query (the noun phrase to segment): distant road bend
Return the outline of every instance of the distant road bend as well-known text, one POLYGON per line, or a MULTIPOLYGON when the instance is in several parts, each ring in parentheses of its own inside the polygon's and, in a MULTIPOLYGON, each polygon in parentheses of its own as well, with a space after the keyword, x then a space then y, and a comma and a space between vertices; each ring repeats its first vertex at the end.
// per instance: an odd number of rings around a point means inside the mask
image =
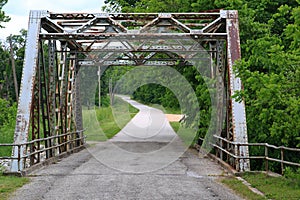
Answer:
POLYGON ((41 168, 31 173, 31 182, 18 190, 10 199, 30 200, 49 199, 79 199, 133 199, 152 200, 156 199, 213 200, 235 200, 242 199, 217 181, 228 174, 217 164, 194 150, 190 149, 186 151, 181 141, 171 127, 162 111, 140 104, 125 97, 122 98, 141 110, 115 137, 108 141, 104 142, 100 142, 68 157, 55 164, 41 168))

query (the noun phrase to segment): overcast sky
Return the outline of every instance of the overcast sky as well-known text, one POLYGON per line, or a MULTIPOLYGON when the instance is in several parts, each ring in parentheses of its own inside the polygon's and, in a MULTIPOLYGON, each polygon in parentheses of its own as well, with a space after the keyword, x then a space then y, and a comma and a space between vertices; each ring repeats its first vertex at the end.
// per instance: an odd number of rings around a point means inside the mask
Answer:
POLYGON ((100 13, 101 9, 104 4, 104 0, 8 0, 8 3, 4 5, 3 9, 7 15, 11 17, 10 22, 6 23, 2 23, 6 28, 0 29, 0 39, 4 39, 11 34, 19 34, 19 32, 22 28, 27 30, 28 18, 30 10, 47 10, 53 12, 83 12, 100 13))

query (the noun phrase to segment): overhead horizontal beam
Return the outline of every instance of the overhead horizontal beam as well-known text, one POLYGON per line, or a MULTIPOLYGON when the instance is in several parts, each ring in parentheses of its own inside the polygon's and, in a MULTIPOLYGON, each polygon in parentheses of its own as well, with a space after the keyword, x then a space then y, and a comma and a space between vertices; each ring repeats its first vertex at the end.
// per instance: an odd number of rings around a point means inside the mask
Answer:
POLYGON ((41 39, 49 39, 82 40, 105 40, 110 38, 121 39, 131 40, 146 39, 206 39, 211 39, 215 40, 222 39, 226 39, 227 35, 227 33, 177 33, 142 33, 138 34, 130 33, 97 33, 93 34, 87 33, 69 33, 71 34, 65 33, 41 33, 40 36, 41 39))
MULTIPOLYGON (((81 19, 89 20, 96 17, 109 17, 115 20, 152 20, 160 16, 162 14, 158 13, 55 13, 51 12, 49 16, 53 19, 63 20, 78 19, 83 20, 81 19)), ((216 19, 219 15, 220 17, 220 12, 207 13, 203 12, 204 13, 170 13, 170 16, 176 18, 176 19, 189 20, 202 19, 200 20, 209 19, 216 19)))
MULTIPOLYGON (((78 65, 79 64, 82 67, 88 67, 107 66, 141 66, 139 65, 146 66, 176 66, 181 65, 177 63, 179 62, 169 59, 171 60, 113 60, 95 61, 91 60, 83 61, 79 61, 78 65)), ((185 66, 193 66, 191 63, 185 62, 180 62, 185 66)))
MULTIPOLYGON (((164 49, 157 49, 141 50, 123 49, 92 49, 92 52, 97 53, 106 52, 121 53, 133 52, 146 53, 154 53, 152 52, 160 53, 158 52, 164 53, 169 51, 173 53, 193 53, 205 53, 216 52, 218 51, 204 50, 188 50, 164 49)), ((91 50, 85 51, 86 50, 80 51, 76 51, 72 50, 67 52, 71 53, 75 53, 75 54, 80 52, 81 53, 87 53, 91 52, 91 50)), ((61 51, 55 51, 58 52, 63 52, 61 51)))

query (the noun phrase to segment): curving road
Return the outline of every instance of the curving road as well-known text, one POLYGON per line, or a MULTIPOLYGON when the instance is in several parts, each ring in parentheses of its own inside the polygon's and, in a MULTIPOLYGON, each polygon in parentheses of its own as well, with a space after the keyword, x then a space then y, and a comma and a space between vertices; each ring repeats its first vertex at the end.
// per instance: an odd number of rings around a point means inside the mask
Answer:
POLYGON ((214 162, 203 156, 198 154, 195 150, 186 149, 181 141, 171 128, 162 111, 143 105, 124 97, 124 99, 141 110, 122 131, 109 141, 96 143, 85 149, 66 158, 55 164, 42 168, 31 173, 31 182, 19 189, 10 199, 30 200, 41 199, 110 199, 142 199, 146 200, 161 199, 180 199, 235 200, 242 199, 217 181, 227 175, 225 171, 218 165, 214 162))

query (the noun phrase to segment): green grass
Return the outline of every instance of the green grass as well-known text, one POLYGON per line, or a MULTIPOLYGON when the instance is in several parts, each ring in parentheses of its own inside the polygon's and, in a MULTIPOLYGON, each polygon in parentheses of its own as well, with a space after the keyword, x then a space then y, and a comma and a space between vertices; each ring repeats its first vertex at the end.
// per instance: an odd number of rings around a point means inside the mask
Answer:
POLYGON ((4 176, 0 174, 0 199, 3 200, 8 199, 11 194, 17 189, 21 187, 25 184, 29 182, 29 178, 22 177, 8 176, 4 176))
POLYGON ((179 130, 180 126, 180 122, 169 122, 174 131, 177 132, 179 130))
POLYGON ((245 173, 242 177, 253 187, 264 193, 265 197, 256 194, 249 190, 246 186, 242 184, 242 182, 234 178, 224 179, 221 181, 243 197, 249 200, 271 199, 274 200, 300 200, 300 190, 299 186, 295 183, 293 179, 282 177, 276 177, 270 176, 266 174, 260 173, 245 173))
POLYGON ((300 198, 300 187, 295 184, 293 179, 291 179, 283 177, 272 177, 265 174, 260 173, 258 174, 251 173, 247 173, 243 175, 243 178, 248 181, 251 185, 259 190, 265 194, 268 199, 283 200, 299 200, 300 198))
POLYGON ((226 185, 233 190, 242 197, 248 200, 265 200, 266 198, 257 194, 253 192, 245 185, 239 180, 235 178, 231 177, 232 178, 227 178, 222 180, 221 182, 226 185))
POLYGON ((196 140, 195 139, 196 133, 194 129, 187 127, 186 127, 179 122, 169 122, 171 126, 173 129, 182 140, 186 146, 191 147, 189 146, 193 146, 196 140))
POLYGON ((97 108, 94 110, 83 110, 83 124, 86 129, 85 133, 88 141, 105 141, 111 138, 119 132, 136 114, 138 110, 129 104, 118 97, 115 97, 115 102, 113 106, 97 108))

